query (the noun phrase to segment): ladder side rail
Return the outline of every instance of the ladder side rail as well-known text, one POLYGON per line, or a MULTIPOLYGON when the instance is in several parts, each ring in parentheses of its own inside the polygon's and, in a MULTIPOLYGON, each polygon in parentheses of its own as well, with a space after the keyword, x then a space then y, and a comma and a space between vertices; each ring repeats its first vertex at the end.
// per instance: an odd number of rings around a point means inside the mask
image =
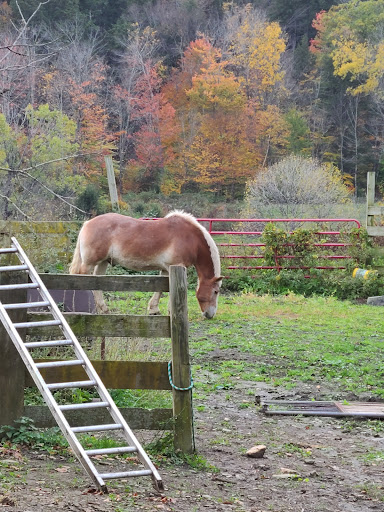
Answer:
POLYGON ((106 489, 104 481, 98 476, 98 472, 73 432, 63 413, 59 410, 55 400, 52 394, 47 386, 27 349, 24 345, 23 341, 13 324, 2 303, 0 301, 0 318, 4 326, 15 345, 37 387, 44 398, 51 412, 73 450, 82 464, 84 468, 96 485, 102 489, 106 489))
POLYGON ((102 400, 109 403, 109 412, 114 421, 118 424, 122 424, 124 434, 128 442, 136 446, 138 456, 142 463, 151 469, 155 485, 160 489, 162 486, 162 480, 157 470, 132 431, 116 405, 98 374, 93 367, 87 355, 83 349, 62 313, 52 298, 48 290, 21 247, 13 236, 12 241, 17 249, 24 263, 28 265, 31 279, 38 284, 44 299, 48 299, 51 303, 52 313, 54 317, 61 320, 65 337, 73 340, 74 346, 74 350, 78 358, 84 361, 83 367, 89 377, 96 382, 97 389, 102 400))

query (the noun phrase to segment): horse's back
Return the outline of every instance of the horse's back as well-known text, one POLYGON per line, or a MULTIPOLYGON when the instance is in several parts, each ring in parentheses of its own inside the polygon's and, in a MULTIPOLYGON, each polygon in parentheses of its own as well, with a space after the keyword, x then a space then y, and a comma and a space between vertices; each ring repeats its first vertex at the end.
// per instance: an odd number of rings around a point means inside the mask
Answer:
POLYGON ((117 263, 125 267, 137 270, 148 269, 166 269, 172 264, 183 264, 188 267, 192 262, 190 255, 192 248, 194 226, 183 219, 175 217, 149 220, 138 219, 114 213, 108 213, 95 217, 84 224, 80 235, 82 256, 90 265, 96 262, 107 261, 117 263), (189 233, 188 228, 192 228, 189 233))

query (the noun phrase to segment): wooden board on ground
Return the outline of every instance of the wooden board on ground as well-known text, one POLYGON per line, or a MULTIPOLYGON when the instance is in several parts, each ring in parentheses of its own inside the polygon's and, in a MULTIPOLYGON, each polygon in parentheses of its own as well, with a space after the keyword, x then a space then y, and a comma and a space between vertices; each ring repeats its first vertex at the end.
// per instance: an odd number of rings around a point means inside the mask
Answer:
POLYGON ((283 401, 278 400, 274 401, 265 401, 261 403, 262 408, 262 412, 268 415, 296 415, 319 416, 359 417, 374 418, 379 419, 384 417, 384 403, 364 402, 347 402, 343 403, 334 401, 283 401))

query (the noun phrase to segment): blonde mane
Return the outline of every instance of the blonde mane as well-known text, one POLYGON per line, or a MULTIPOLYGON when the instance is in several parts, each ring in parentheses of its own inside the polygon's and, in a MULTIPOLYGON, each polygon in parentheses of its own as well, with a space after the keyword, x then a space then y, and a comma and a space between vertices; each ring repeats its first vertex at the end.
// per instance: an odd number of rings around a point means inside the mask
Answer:
POLYGON ((221 268, 220 257, 218 249, 212 237, 204 226, 201 225, 193 215, 182 210, 174 210, 167 214, 165 218, 168 218, 174 216, 180 216, 184 218, 200 229, 203 234, 206 241, 210 250, 214 271, 215 277, 221 277, 221 268))

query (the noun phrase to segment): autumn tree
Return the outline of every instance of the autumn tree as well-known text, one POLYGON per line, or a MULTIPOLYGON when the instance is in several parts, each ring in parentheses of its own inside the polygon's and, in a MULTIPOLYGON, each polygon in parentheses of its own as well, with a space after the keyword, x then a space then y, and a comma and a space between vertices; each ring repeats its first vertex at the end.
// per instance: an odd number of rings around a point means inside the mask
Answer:
POLYGON ((353 95, 364 93, 369 93, 378 89, 381 80, 384 74, 384 38, 383 34, 384 18, 384 0, 353 0, 347 3, 332 7, 329 12, 322 11, 317 16, 313 24, 317 31, 317 35, 311 42, 312 50, 324 59, 328 58, 332 60, 334 75, 348 82, 348 92, 353 95))
MULTIPOLYGON (((331 8, 328 12, 319 12, 314 22, 317 33, 311 42, 311 48, 317 59, 317 66, 322 77, 324 101, 329 103, 330 99, 341 98, 343 103, 334 124, 339 126, 337 138, 340 154, 340 166, 354 176, 355 189, 364 182, 365 171, 380 169, 380 155, 384 146, 383 135, 377 124, 377 114, 383 107, 382 87, 384 72, 384 42, 382 29, 384 21, 384 0, 354 0, 331 8)), ((329 110, 332 115, 335 110, 332 105, 329 110)))
POLYGON ((232 7, 226 11, 225 22, 225 36, 223 42, 228 67, 234 72, 247 97, 247 103, 248 117, 252 120, 254 127, 253 141, 258 150, 259 158, 255 162, 256 166, 269 163, 280 156, 282 148, 286 146, 287 125, 279 106, 287 95, 284 85, 284 70, 282 64, 282 56, 285 49, 285 37, 279 24, 275 22, 271 23, 267 21, 264 13, 254 8, 250 3, 244 7, 232 7))
POLYGON ((190 187, 194 184, 202 189, 218 193, 229 192, 233 195, 236 187, 241 187, 254 164, 254 149, 247 139, 247 99, 235 75, 226 69, 226 63, 222 58, 220 50, 216 48, 204 37, 190 44, 184 55, 180 72, 175 74, 171 84, 166 88, 166 93, 176 110, 176 114, 181 128, 183 137, 175 151, 177 155, 167 167, 168 171, 178 177, 178 191, 183 187, 190 187), (175 91, 171 96, 170 91, 175 91))
POLYGON ((279 24, 275 22, 271 23, 267 22, 264 15, 249 4, 242 8, 236 7, 226 13, 225 24, 227 28, 225 32, 227 41, 225 54, 229 65, 233 68, 236 74, 243 84, 248 98, 256 98, 261 105, 265 103, 268 93, 283 80, 283 71, 281 65, 281 57, 285 49, 285 37, 279 24))
POLYGON ((171 152, 170 147, 178 128, 173 124, 173 120, 175 111, 160 90, 161 79, 158 72, 158 68, 147 62, 143 73, 136 84, 134 102, 133 119, 139 127, 132 136, 135 153, 134 162, 139 166, 140 172, 139 176, 141 187, 145 189, 160 187, 161 173, 165 165, 165 148, 168 147, 168 158, 171 152))
MULTIPOLYGON (((156 32, 149 27, 141 29, 138 24, 132 24, 124 35, 118 38, 118 44, 121 49, 118 53, 118 81, 113 86, 110 102, 111 122, 117 137, 117 147, 119 164, 120 186, 121 192, 125 186, 134 187, 139 167, 134 163, 135 153, 133 134, 139 129, 138 114, 140 99, 137 94, 144 88, 138 86, 138 82, 148 73, 148 69, 158 65, 156 58, 159 43, 156 37, 156 32)), ((148 87, 152 88, 151 80, 144 80, 148 87)))

